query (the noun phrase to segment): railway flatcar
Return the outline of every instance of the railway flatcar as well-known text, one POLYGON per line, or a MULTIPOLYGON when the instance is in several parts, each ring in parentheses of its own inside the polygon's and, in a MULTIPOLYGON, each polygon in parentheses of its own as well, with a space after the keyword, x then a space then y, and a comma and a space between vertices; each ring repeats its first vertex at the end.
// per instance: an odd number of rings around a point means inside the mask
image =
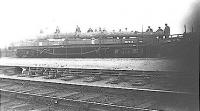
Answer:
POLYGON ((118 57, 122 58, 141 57, 149 57, 157 55, 158 47, 161 43, 162 44, 169 41, 161 39, 160 41, 157 37, 162 36, 164 35, 160 33, 144 33, 136 32, 138 33, 132 32, 114 32, 116 33, 110 32, 104 32, 98 33, 100 32, 95 32, 93 33, 82 33, 78 34, 74 33, 63 34, 57 33, 58 34, 47 35, 39 39, 23 41, 13 45, 13 46, 9 48, 14 51, 17 57, 31 57, 35 58, 40 57, 57 58, 61 57, 62 58, 100 58, 98 57, 105 58, 113 58, 118 57))

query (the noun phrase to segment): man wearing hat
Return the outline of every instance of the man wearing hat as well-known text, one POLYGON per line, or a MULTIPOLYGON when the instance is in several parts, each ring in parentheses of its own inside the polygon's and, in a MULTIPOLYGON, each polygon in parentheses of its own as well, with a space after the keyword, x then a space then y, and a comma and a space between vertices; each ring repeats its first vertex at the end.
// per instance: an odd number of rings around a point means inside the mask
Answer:
POLYGON ((146 31, 147 32, 153 32, 153 30, 149 25, 148 28, 146 31))
POLYGON ((165 38, 169 38, 170 32, 170 28, 166 23, 165 26, 164 32, 165 38))
POLYGON ((156 32, 159 36, 160 39, 164 38, 163 37, 163 31, 160 26, 159 28, 158 26, 158 30, 156 32))

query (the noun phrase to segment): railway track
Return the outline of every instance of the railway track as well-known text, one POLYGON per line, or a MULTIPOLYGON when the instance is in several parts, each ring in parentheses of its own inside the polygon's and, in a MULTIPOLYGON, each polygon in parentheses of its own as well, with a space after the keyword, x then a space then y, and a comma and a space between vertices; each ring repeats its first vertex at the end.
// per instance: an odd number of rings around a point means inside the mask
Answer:
MULTIPOLYGON (((46 111, 50 110, 83 111, 83 110, 90 111, 110 111, 114 110, 121 111, 127 111, 131 110, 136 111, 144 111, 148 110, 161 111, 192 111, 198 110, 198 103, 196 99, 197 94, 194 93, 196 89, 186 87, 179 87, 184 85, 183 84, 177 84, 173 82, 177 80, 179 73, 174 73, 173 76, 165 72, 160 73, 153 72, 131 71, 98 70, 57 68, 29 67, 13 67, 1 66, 0 75, 1 81, 0 79, 1 102, 1 110, 10 111, 33 110, 46 111), (160 85, 162 84, 167 86, 154 89, 152 83, 160 85), (12 103, 16 100, 17 101, 22 101, 22 104, 17 104, 21 102, 12 103), (25 109, 27 108, 33 108, 31 109, 25 109), (8 104, 12 104, 11 106, 8 104)), ((182 76, 181 79, 185 80, 189 77, 182 76)), ((178 80, 180 81, 180 77, 178 80)))
MULTIPOLYGON (((52 84, 47 83, 35 82, 30 81, 30 82, 19 80, 4 80, 4 79, 0 81, 0 85, 1 95, 6 96, 7 98, 11 97, 17 100, 22 100, 23 105, 19 105, 18 103, 11 107, 7 104, 13 104, 11 100, 6 102, 3 98, 1 105, 3 111, 8 109, 8 107, 13 110, 20 109, 26 111, 23 107, 32 103, 37 103, 37 101, 40 101, 43 107, 50 108, 57 106, 62 106, 67 108, 68 106, 72 107, 76 110, 77 106, 79 110, 85 109, 94 111, 98 110, 103 111, 117 110, 121 111, 122 110, 126 111, 131 110, 141 110, 139 111, 153 110, 157 111, 162 110, 178 111, 180 110, 182 111, 193 110, 195 102, 191 96, 172 94, 167 94, 147 92, 128 91, 118 90, 120 89, 113 90, 106 88, 102 89, 102 88, 93 87, 93 88, 85 86, 76 86, 72 85, 68 86, 61 84, 52 84), (174 103, 179 103, 178 105, 174 103)), ((37 107, 34 109, 35 111, 37 107)))
POLYGON ((132 71, 122 70, 109 70, 85 69, 63 68, 58 68, 36 67, 13 67, 1 66, 0 71, 0 77, 6 79, 17 79, 27 81, 47 82, 54 83, 68 84, 77 85, 84 85, 96 87, 100 87, 117 88, 131 90, 137 90, 159 92, 168 93, 166 92, 173 93, 177 93, 194 94, 198 93, 198 87, 197 89, 198 83, 198 78, 186 73, 181 72, 177 72, 155 71, 138 71, 130 70, 132 71))

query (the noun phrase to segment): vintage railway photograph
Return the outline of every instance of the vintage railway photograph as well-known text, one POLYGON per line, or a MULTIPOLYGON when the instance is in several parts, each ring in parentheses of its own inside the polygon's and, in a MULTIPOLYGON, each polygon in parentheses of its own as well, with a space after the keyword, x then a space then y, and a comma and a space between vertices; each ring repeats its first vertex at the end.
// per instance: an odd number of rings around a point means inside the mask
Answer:
POLYGON ((11 0, 2 1, 0 3, 0 29, 1 33, 0 38, 0 111, 199 111, 199 49, 200 27, 200 0, 95 0, 11 0))

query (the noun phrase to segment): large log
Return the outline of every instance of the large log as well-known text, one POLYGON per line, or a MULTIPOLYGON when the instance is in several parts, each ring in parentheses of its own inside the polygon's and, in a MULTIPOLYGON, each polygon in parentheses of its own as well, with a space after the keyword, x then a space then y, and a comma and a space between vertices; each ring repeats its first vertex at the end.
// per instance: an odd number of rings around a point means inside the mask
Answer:
POLYGON ((143 32, 136 32, 138 33, 132 32, 92 32, 90 33, 82 33, 78 34, 74 33, 58 34, 54 34, 45 36, 46 37, 41 37, 41 39, 52 38, 64 38, 68 39, 73 38, 83 38, 81 39, 88 38, 86 39, 93 38, 98 38, 102 37, 100 38, 115 37, 120 37, 118 38, 127 37, 156 37, 164 34, 160 33, 153 32, 151 33, 147 32, 141 33, 143 32))

